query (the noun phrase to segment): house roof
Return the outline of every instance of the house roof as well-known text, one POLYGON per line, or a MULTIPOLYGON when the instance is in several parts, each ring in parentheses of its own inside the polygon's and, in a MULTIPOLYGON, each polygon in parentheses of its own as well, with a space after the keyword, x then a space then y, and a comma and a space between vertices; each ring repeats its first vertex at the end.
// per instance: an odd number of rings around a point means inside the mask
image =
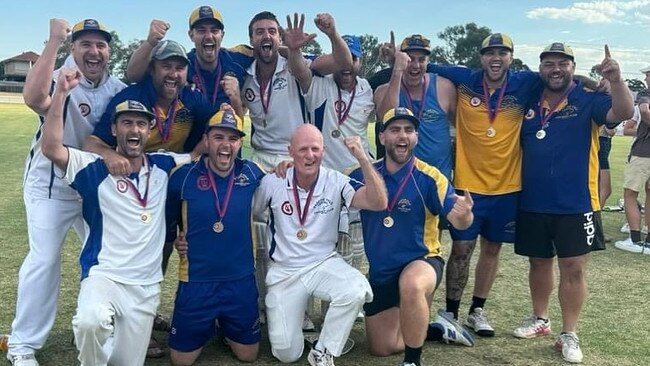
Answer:
POLYGON ((19 55, 3 60, 2 62, 15 61, 25 61, 32 62, 32 63, 37 61, 39 57, 39 55, 34 52, 30 51, 26 51, 19 55))

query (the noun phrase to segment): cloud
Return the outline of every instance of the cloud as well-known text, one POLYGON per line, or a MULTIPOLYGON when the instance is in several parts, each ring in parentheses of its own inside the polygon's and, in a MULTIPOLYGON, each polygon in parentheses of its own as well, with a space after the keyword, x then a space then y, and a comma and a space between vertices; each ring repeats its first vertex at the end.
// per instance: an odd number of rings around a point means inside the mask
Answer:
POLYGON ((601 1, 575 2, 571 5, 563 8, 555 7, 541 7, 530 10, 525 15, 531 19, 541 19, 545 18, 549 19, 560 20, 579 21, 588 24, 602 24, 640 22, 648 24, 648 17, 637 10, 650 6, 650 0, 635 0, 631 1, 601 1))

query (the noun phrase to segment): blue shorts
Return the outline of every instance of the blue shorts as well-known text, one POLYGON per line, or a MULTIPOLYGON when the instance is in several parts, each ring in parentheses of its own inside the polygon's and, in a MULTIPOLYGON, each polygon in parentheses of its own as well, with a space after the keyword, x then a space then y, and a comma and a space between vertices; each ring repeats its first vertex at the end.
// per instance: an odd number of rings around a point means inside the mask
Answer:
POLYGON ((455 241, 463 241, 476 240, 480 235, 489 241, 496 242, 501 242, 514 243, 515 239, 516 216, 518 207, 519 192, 499 195, 483 195, 475 193, 471 193, 474 203, 473 210, 474 220, 471 226, 464 230, 460 230, 450 227, 450 232, 451 238, 455 241))
POLYGON ((254 344, 259 342, 261 335, 257 300, 258 292, 254 275, 250 275, 241 279, 231 281, 209 282, 180 282, 177 291, 168 344, 171 349, 182 352, 190 352, 201 348, 215 335, 217 322, 225 337, 240 344, 254 344))
MULTIPOLYGON (((380 283, 374 283, 371 279, 370 284, 374 295, 372 302, 364 304, 364 308, 365 316, 372 316, 391 308, 399 306, 400 301, 399 288, 399 280, 401 273, 400 274, 391 279, 386 282, 380 283)), ((445 261, 439 256, 432 256, 434 257, 419 258, 415 260, 422 260, 428 263, 434 270, 436 274, 436 283, 435 288, 437 289, 442 280, 445 261)), ((404 267, 409 264, 408 262, 404 267)))

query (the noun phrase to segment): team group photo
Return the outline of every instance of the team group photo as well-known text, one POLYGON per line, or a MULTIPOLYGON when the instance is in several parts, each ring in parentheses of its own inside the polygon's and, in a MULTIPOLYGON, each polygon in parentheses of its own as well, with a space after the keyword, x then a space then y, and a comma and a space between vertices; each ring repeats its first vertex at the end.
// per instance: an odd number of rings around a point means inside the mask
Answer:
POLYGON ((650 1, 553 2, 548 7, 496 4, 424 4, 409 0, 404 4, 295 4, 246 4, 192 3, 146 5, 121 3, 103 12, 105 5, 33 9, 32 30, 16 19, 14 32, 34 33, 42 47, 0 61, 0 118, 6 123, 0 138, 2 156, 0 246, 1 279, 0 356, 11 366, 79 365, 86 366, 296 364, 316 366, 351 365, 642 365, 650 363, 650 315, 645 311, 650 253, 650 217, 645 217, 650 179, 650 50, 629 46, 614 29, 636 27, 638 38, 649 24, 650 1), (525 31, 505 19, 520 12, 525 31), (425 22, 428 12, 440 13, 425 22))

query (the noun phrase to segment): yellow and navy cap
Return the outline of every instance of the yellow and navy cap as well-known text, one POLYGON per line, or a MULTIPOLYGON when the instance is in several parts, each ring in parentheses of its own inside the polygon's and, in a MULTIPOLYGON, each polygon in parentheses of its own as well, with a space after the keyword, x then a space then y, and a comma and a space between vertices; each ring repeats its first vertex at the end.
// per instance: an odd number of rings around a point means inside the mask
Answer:
POLYGON ((223 31, 224 27, 223 18, 221 14, 216 8, 209 6, 200 6, 192 11, 189 18, 189 28, 192 29, 195 24, 199 21, 207 19, 210 20, 215 21, 223 31))
POLYGON ((98 33, 104 37, 109 44, 113 38, 106 27, 94 19, 85 19, 75 24, 72 29, 72 41, 74 42, 80 36, 86 33, 93 32, 98 33))
POLYGON ((236 115, 232 109, 226 109, 228 110, 223 110, 216 113, 210 118, 206 127, 206 132, 213 128, 225 128, 233 130, 239 133, 241 137, 246 135, 243 130, 243 121, 240 117, 236 115))
POLYGON ((400 46, 400 51, 405 52, 413 50, 419 50, 424 51, 428 54, 432 53, 431 52, 430 40, 420 34, 414 34, 405 38, 402 42, 400 46))
POLYGON ((555 42, 545 48, 540 55, 540 62, 544 56, 552 54, 561 55, 566 57, 573 61, 574 61, 574 54, 572 49, 568 45, 559 42, 555 42))
POLYGON ((487 50, 491 48, 505 48, 513 52, 514 50, 514 45, 511 37, 504 33, 494 33, 487 37, 482 41, 480 52, 482 54, 487 50))
POLYGON ((407 108, 403 107, 399 107, 388 110, 385 114, 382 119, 382 130, 385 130, 388 125, 392 122, 398 120, 407 120, 413 123, 416 130, 418 129, 420 122, 418 118, 414 115, 412 111, 407 108))
POLYGON ((121 114, 129 112, 134 113, 139 113, 147 116, 147 118, 151 121, 152 125, 155 125, 155 116, 145 105, 138 101, 132 100, 126 100, 118 104, 117 104, 113 113, 113 123, 117 122, 117 117, 121 114))

